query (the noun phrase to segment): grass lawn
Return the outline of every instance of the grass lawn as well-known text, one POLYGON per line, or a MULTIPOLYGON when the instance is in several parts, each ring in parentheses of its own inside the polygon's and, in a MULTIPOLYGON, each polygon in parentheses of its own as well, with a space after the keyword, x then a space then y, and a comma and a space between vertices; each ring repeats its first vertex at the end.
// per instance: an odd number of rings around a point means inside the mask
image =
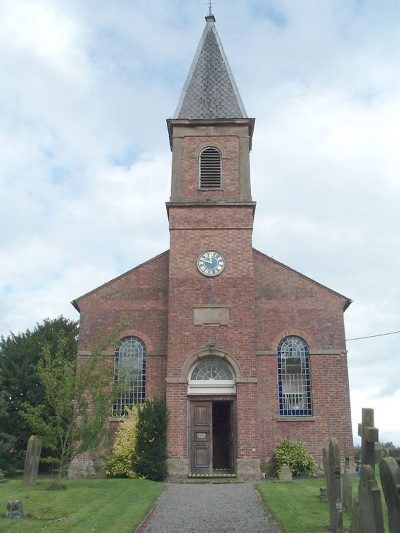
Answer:
POLYGON ((126 479, 103 479, 65 480, 66 490, 49 491, 50 477, 39 477, 38 485, 31 487, 26 487, 21 485, 21 478, 11 478, 4 483, 0 484, 0 532, 4 533, 45 531, 50 532, 65 532, 70 531, 86 533, 93 532, 121 533, 130 532, 136 528, 146 516, 154 502, 164 489, 164 484, 150 481, 126 479), (11 519, 5 518, 8 500, 22 500, 23 509, 27 519, 11 519))
MULTIPOLYGON (((256 487, 265 506, 279 524, 283 533, 327 533, 329 529, 329 502, 319 499, 320 487, 325 487, 325 482, 323 478, 313 478, 311 479, 295 479, 291 484, 268 481, 258 483, 256 487)), ((350 531, 351 514, 346 512, 342 516, 345 530, 350 531)), ((385 522, 385 531, 388 531, 387 510, 382 490, 381 492, 383 513, 385 522)), ((359 478, 353 477, 353 499, 357 494, 358 490, 359 478)))

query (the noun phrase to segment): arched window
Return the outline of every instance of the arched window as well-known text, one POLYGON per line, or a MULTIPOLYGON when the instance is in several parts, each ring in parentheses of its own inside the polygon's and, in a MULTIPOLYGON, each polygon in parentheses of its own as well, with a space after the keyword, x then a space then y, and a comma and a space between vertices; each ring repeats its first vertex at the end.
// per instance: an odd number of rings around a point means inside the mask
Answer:
POLYGON ((279 414, 282 416, 308 416, 312 415, 310 374, 309 353, 308 344, 298 336, 288 336, 281 341, 278 347, 278 377, 279 399, 279 414))
POLYGON ((113 416, 124 416, 126 412, 126 408, 136 404, 142 404, 145 400, 146 376, 146 348, 144 342, 137 337, 131 336, 123 339, 119 342, 116 348, 114 362, 114 380, 119 382, 123 379, 126 383, 126 387, 120 394, 113 407, 113 416))
POLYGON ((219 359, 207 359, 197 363, 189 374, 189 380, 188 393, 195 394, 213 393, 224 394, 231 394, 236 392, 235 381, 233 371, 227 363, 219 359))
POLYGON ((201 151, 199 159, 200 188, 201 189, 220 189, 222 186, 221 173, 221 153, 216 147, 207 147, 201 151))

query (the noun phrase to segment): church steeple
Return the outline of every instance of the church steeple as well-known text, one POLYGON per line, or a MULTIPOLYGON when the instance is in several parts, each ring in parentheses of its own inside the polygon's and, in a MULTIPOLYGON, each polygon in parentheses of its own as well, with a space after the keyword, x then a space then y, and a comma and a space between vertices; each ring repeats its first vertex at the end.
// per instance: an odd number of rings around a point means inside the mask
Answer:
POLYGON ((169 212, 172 205, 189 203, 199 205, 217 205, 247 204, 252 201, 251 197, 249 156, 254 126, 254 119, 248 118, 215 26, 215 19, 211 9, 206 18, 206 25, 199 43, 174 116, 167 121, 173 158, 170 202, 166 205, 169 212))
POLYGON ((211 4, 210 11, 206 17, 206 26, 204 30, 183 89, 178 105, 173 117, 175 119, 218 119, 247 118, 246 112, 230 68, 215 26, 215 18, 211 11, 211 4))

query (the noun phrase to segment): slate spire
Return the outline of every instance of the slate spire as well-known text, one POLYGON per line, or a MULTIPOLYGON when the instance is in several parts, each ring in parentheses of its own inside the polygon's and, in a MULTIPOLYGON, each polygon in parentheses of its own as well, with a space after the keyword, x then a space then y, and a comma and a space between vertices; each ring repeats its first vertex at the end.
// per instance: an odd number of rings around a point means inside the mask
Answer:
POLYGON ((181 95, 178 105, 173 117, 175 119, 218 119, 247 118, 246 112, 239 93, 225 54, 215 26, 215 18, 210 9, 209 14, 205 17, 206 24, 181 95))

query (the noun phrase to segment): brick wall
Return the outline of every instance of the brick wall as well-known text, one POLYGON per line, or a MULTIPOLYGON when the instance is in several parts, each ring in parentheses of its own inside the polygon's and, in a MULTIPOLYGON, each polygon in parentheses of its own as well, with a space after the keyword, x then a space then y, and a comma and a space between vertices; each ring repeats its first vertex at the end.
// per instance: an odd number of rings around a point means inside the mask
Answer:
MULTIPOLYGON (((236 458, 252 467, 260 460, 271 457, 276 446, 285 438, 305 441, 308 450, 320 461, 323 448, 332 436, 337 437, 342 448, 352 449, 349 389, 343 317, 343 311, 349 302, 346 298, 251 248, 254 206, 250 199, 250 182, 248 173, 249 121, 243 120, 230 124, 192 125, 172 120, 173 167, 171 203, 167 204, 170 230, 170 250, 76 300, 81 316, 79 351, 86 354, 120 322, 126 324, 121 336, 136 335, 145 342, 148 356, 147 373, 147 397, 166 395, 169 416, 168 437, 168 457, 183 472, 188 459, 188 406, 187 385, 188 359, 194 364, 198 354, 212 356, 213 350, 235 362, 239 379, 236 385, 236 458), (286 335, 299 335, 309 344, 314 417, 302 420, 279 417, 277 379, 277 345, 286 335), (222 190, 201 192, 198 188, 198 155, 202 148, 211 145, 218 147, 222 154, 222 190), (226 264, 223 274, 209 279, 197 271, 196 259, 205 250, 216 250, 224 256, 226 264), (224 309, 224 321, 194 321, 194 309, 219 307, 224 309)), ((87 456, 76 459, 75 472, 89 470, 87 456)), ((204 311, 201 316, 218 316, 204 311)))
POLYGON ((259 392, 260 447, 262 459, 271 457, 276 446, 284 439, 304 441, 308 450, 320 464, 322 458, 322 448, 328 444, 330 437, 337 437, 342 450, 353 448, 347 359, 344 335, 343 310, 348 303, 347 299, 266 256, 256 251, 254 255, 255 270, 257 337, 259 392), (313 420, 279 417, 277 370, 277 348, 280 340, 287 335, 298 335, 308 343, 310 350, 310 367, 313 409, 313 420))

